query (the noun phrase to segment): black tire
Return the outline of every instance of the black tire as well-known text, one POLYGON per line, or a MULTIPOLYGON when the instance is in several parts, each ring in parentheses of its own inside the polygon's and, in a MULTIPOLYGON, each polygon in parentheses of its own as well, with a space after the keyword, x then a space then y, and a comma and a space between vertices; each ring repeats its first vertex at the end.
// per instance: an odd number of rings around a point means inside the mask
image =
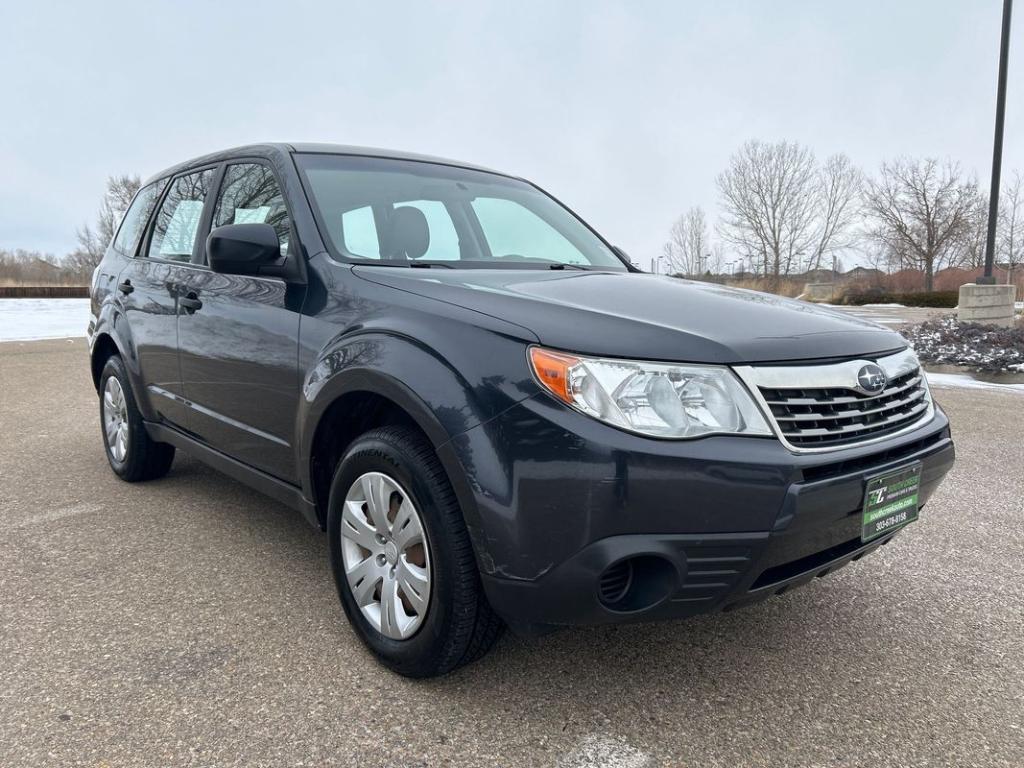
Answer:
POLYGON ((106 455, 111 468, 123 481, 134 482, 156 479, 166 475, 172 464, 175 453, 174 446, 153 441, 147 433, 133 394, 126 369, 120 356, 114 354, 107 361, 102 371, 99 384, 99 400, 101 435, 106 455), (109 378, 116 378, 124 397, 127 426, 127 447, 123 460, 115 457, 106 437, 105 426, 104 396, 109 378))
POLYGON ((330 490, 328 521, 331 565, 342 605, 357 634, 382 663, 399 674, 416 679, 442 675, 482 657, 501 635, 504 626, 487 601, 462 513, 446 475, 431 445, 417 432, 401 427, 382 427, 366 433, 356 440, 337 466, 330 490), (406 640, 387 638, 364 617, 348 584, 343 563, 341 535, 341 513, 349 488, 366 472, 383 472, 398 481, 409 493, 421 517, 430 553, 431 592, 429 606, 418 630, 406 640))

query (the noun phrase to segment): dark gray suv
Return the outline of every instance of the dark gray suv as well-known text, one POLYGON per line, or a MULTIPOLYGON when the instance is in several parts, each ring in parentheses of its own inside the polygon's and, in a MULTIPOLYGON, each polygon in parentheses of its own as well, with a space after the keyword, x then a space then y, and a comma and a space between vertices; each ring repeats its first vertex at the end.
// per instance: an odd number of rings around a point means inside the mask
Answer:
POLYGON ((919 511, 954 461, 948 419, 934 403, 918 360, 898 333, 851 317, 769 295, 643 274, 565 206, 523 179, 451 161, 351 147, 276 144, 244 147, 199 158, 158 173, 141 188, 93 279, 90 348, 106 452, 113 471, 130 482, 167 474, 178 448, 295 508, 330 536, 331 563, 344 610, 362 639, 385 664, 410 677, 442 674, 485 653, 505 625, 533 634, 561 625, 677 618, 744 605, 826 574, 889 542, 919 511))

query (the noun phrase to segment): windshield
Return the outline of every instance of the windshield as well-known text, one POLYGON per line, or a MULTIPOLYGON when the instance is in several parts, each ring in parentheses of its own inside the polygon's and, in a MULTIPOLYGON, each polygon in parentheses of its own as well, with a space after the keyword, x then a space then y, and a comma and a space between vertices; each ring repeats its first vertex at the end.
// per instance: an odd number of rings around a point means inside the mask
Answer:
POLYGON ((327 154, 297 154, 296 160, 321 230, 336 256, 342 259, 391 266, 509 267, 564 268, 626 271, 624 263, 591 230, 563 206, 528 183, 495 174, 425 162, 327 154))

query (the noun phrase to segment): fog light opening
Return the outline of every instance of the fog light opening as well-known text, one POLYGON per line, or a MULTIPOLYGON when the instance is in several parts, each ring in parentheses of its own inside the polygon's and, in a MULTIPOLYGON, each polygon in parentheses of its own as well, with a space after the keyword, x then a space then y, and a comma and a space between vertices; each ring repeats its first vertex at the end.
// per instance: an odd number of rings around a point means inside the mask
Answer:
POLYGON ((666 599, 676 587, 678 577, 674 564, 662 557, 651 555, 639 555, 616 562, 603 571, 598 581, 598 593, 601 603, 610 610, 618 612, 634 612, 648 609, 666 599))

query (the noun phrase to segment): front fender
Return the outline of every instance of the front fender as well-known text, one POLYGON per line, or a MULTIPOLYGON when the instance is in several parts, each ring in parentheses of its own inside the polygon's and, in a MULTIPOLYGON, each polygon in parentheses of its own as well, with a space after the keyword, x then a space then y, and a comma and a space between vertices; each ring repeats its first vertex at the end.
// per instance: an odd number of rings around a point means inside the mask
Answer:
POLYGON ((317 427, 330 406, 342 396, 355 392, 371 392, 387 398, 403 409, 414 420, 433 445, 458 498, 475 545, 480 543, 476 533, 481 530, 479 514, 464 462, 452 447, 451 439, 494 417, 536 391, 532 378, 523 379, 526 364, 525 346, 521 341, 488 333, 486 347, 480 348, 477 365, 454 365, 446 356, 418 341, 396 333, 366 331, 338 338, 321 353, 304 378, 297 418, 297 465, 300 469, 305 497, 314 499, 311 459, 317 427), (502 360, 509 361, 505 367, 494 363, 502 360))

